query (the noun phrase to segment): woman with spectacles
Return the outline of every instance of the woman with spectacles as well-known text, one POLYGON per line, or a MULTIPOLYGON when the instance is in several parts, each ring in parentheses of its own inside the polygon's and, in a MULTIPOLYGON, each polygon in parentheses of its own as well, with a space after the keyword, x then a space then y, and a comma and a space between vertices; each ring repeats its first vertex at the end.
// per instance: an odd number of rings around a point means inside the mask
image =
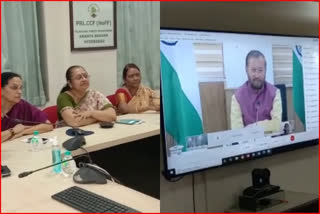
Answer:
POLYGON ((66 77, 67 83, 62 89, 57 99, 58 114, 59 120, 63 120, 66 124, 73 127, 77 127, 86 125, 94 123, 99 121, 108 122, 112 122, 116 120, 116 114, 110 101, 101 93, 95 90, 89 88, 90 83, 89 80, 89 76, 86 70, 82 66, 76 65, 68 68, 66 72, 66 77))
POLYGON ((46 114, 37 108, 21 98, 22 96, 22 80, 21 76, 15 73, 11 72, 5 72, 1 74, 1 142, 14 139, 22 136, 32 134, 36 130, 41 133, 46 132, 53 130, 53 126, 50 124, 36 124, 39 123, 51 123, 48 119, 46 114))

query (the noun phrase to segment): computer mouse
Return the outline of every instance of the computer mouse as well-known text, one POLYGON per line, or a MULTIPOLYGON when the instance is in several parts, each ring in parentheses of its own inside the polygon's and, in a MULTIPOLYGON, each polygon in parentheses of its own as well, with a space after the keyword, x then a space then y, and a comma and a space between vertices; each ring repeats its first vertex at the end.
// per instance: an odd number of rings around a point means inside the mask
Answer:
POLYGON ((100 122, 100 127, 103 128, 112 128, 114 125, 114 123, 112 122, 100 122))

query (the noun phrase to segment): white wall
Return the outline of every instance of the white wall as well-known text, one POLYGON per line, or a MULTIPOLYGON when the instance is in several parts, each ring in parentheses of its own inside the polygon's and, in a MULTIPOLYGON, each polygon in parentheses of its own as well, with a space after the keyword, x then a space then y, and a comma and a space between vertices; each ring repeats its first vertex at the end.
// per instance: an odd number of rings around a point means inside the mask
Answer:
POLYGON ((114 93, 117 86, 117 81, 116 68, 117 63, 116 50, 76 51, 71 52, 70 37, 69 2, 41 2, 40 9, 40 16, 42 19, 40 23, 41 27, 39 28, 43 30, 41 44, 42 48, 41 52, 45 62, 43 67, 47 72, 47 76, 43 77, 47 80, 49 101, 46 106, 55 105, 56 103, 56 99, 61 89, 66 82, 65 77, 65 73, 68 67, 72 65, 81 65, 86 68, 91 77, 90 80, 91 88, 95 89, 107 95, 114 93))
MULTIPOLYGON (((318 193, 319 183, 318 179, 319 177, 318 146, 311 147, 281 154, 261 159, 205 171, 200 173, 194 173, 195 186, 192 185, 192 175, 185 176, 182 180, 174 183, 168 182, 161 176, 160 182, 161 192, 161 212, 193 212, 194 208, 193 203, 193 189, 195 197, 195 208, 196 212, 223 212, 237 203, 237 197, 245 187, 249 186, 251 181, 250 175, 252 168, 269 168, 271 171, 271 184, 280 185, 283 189, 301 192, 318 193)), ((267 33, 301 35, 318 36, 318 24, 319 4, 316 2, 161 2, 160 21, 160 27, 200 29, 267 33)), ((161 158, 161 169, 163 169, 163 164, 161 158)))

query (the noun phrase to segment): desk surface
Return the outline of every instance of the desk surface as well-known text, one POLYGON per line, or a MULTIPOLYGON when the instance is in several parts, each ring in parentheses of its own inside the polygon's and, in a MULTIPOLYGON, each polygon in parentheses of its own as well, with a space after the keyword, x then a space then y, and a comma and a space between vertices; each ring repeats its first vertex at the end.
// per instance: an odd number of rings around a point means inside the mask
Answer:
MULTIPOLYGON (((86 141, 86 145, 84 147, 88 152, 92 152, 97 151, 114 146, 134 141, 153 136, 160 134, 160 117, 159 113, 149 111, 145 113, 139 114, 129 114, 123 115, 116 117, 119 119, 139 119, 145 122, 140 124, 128 125, 115 123, 113 128, 100 128, 99 124, 97 123, 82 127, 81 129, 94 132, 94 134, 85 137, 86 141)), ((56 136, 61 146, 63 142, 73 137, 71 137, 65 134, 70 127, 61 127, 54 130, 50 132, 40 134, 41 137, 52 138, 56 136)), ((77 151, 72 151, 72 155, 78 155, 84 153, 84 151, 80 149, 76 150, 77 151)), ((18 140, 21 140, 27 138, 31 136, 24 136, 18 140)))
MULTIPOLYGON (((118 119, 140 119, 144 122, 141 124, 130 125, 122 124, 115 124, 113 128, 108 129, 104 129, 100 128, 98 124, 94 124, 87 126, 81 128, 87 130, 94 131, 95 133, 91 135, 85 137, 86 141, 86 145, 84 147, 90 152, 101 150, 107 148, 118 145, 138 140, 160 134, 160 114, 155 112, 147 112, 142 114, 130 114, 118 116, 118 119)), ((58 131, 62 133, 61 143, 70 138, 70 137, 63 133, 69 128, 65 127, 58 131)), ((74 155, 82 154, 83 150, 79 149, 71 153, 74 155)))
MULTIPOLYGON (((47 145, 41 152, 30 152, 31 145, 21 142, 21 138, 16 140, 3 143, 1 153, 1 161, 2 165, 8 165, 11 171, 11 177, 1 178, 1 212, 78 212, 77 210, 51 199, 51 195, 75 185, 106 197, 120 203, 142 212, 160 212, 160 201, 156 199, 121 185, 114 183, 110 181, 106 184, 102 185, 94 184, 75 184, 71 178, 65 178, 62 174, 56 175, 52 173, 52 168, 40 171, 23 178, 19 179, 18 174, 22 172, 32 170, 43 167, 52 163, 51 156, 51 145, 47 145)), ((139 125, 129 125, 115 124, 115 127, 111 129, 102 129, 96 124, 83 127, 83 129, 95 131, 95 134, 86 137, 86 149, 90 151, 95 151, 117 145, 159 134, 160 132, 160 119, 159 114, 151 113, 135 114, 121 116, 118 118, 126 118, 141 119, 146 122, 139 125)), ((69 138, 65 133, 68 128, 64 127, 55 130, 49 133, 42 134, 43 137, 51 137, 58 136, 59 141, 63 142, 69 138)))

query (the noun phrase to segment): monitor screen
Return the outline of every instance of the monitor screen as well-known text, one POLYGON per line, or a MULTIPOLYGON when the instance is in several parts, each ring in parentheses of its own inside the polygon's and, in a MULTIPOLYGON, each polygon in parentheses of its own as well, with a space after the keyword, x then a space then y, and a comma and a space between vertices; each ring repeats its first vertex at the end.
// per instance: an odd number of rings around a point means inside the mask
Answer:
POLYGON ((161 66, 162 132, 164 138, 165 170, 168 175, 172 177, 208 168, 216 167, 254 159, 297 148, 318 144, 319 132, 319 48, 318 38, 297 36, 267 35, 244 33, 165 29, 160 29, 161 66))

